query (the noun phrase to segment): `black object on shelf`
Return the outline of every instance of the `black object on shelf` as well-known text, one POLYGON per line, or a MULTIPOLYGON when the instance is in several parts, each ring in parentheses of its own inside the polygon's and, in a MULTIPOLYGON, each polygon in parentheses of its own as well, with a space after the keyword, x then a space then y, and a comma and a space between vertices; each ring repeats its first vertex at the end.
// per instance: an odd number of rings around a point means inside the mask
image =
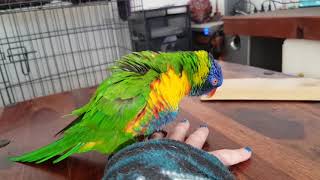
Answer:
POLYGON ((117 2, 119 17, 124 21, 126 21, 130 15, 131 9, 129 8, 131 8, 130 4, 130 0, 129 1, 127 0, 117 0, 117 2))
POLYGON ((190 50, 192 49, 191 44, 192 39, 191 34, 189 9, 187 5, 183 6, 177 6, 160 8, 156 9, 131 12, 130 16, 128 20, 132 43, 134 51, 150 50, 167 52, 167 51, 190 50))

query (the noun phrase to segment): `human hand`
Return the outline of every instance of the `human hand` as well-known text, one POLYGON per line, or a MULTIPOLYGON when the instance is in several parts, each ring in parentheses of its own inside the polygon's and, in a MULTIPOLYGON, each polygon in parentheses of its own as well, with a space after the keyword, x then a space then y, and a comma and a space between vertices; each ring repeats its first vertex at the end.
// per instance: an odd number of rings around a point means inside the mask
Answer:
MULTIPOLYGON (((183 142, 201 150, 209 134, 209 130, 207 126, 203 125, 201 126, 195 131, 186 138, 186 136, 190 126, 190 124, 188 120, 183 120, 176 125, 172 132, 170 132, 166 138, 183 142)), ((251 148, 247 147, 243 147, 245 148, 235 149, 224 149, 208 152, 210 154, 216 157, 226 166, 231 166, 247 160, 251 157, 252 153, 252 152, 251 148)), ((157 139, 164 138, 164 136, 167 136, 162 132, 157 132, 150 136, 150 139, 157 139)))

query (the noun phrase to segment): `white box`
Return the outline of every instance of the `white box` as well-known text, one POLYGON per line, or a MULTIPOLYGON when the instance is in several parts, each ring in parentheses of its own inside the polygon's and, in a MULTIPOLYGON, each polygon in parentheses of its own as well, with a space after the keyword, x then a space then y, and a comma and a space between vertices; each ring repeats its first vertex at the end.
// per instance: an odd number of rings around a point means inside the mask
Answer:
POLYGON ((282 60, 282 72, 286 74, 301 76, 308 77, 320 78, 320 41, 312 40, 289 39, 288 39, 283 42, 282 60))

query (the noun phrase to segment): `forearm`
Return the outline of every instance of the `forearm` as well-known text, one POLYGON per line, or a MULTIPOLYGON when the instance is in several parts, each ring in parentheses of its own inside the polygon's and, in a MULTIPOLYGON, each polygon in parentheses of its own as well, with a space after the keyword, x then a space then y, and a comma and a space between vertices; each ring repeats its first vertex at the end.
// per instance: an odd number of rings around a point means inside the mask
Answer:
POLYGON ((202 150, 197 149, 189 145, 177 141, 165 139, 161 139, 159 140, 155 140, 137 143, 127 147, 116 154, 109 160, 103 179, 136 179, 139 177, 147 179, 172 179, 176 178, 181 179, 235 179, 229 171, 217 158, 202 150))

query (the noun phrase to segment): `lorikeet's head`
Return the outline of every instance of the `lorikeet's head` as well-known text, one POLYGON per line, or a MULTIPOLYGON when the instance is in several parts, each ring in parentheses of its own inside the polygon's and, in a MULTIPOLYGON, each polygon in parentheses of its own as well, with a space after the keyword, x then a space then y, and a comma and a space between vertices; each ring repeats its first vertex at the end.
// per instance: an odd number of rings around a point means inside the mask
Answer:
POLYGON ((211 98, 214 94, 217 88, 221 86, 223 82, 223 77, 221 67, 218 63, 217 60, 214 59, 212 55, 204 51, 199 51, 195 52, 198 58, 199 65, 197 70, 193 77, 192 89, 190 93, 191 96, 198 96, 206 94, 211 98))

